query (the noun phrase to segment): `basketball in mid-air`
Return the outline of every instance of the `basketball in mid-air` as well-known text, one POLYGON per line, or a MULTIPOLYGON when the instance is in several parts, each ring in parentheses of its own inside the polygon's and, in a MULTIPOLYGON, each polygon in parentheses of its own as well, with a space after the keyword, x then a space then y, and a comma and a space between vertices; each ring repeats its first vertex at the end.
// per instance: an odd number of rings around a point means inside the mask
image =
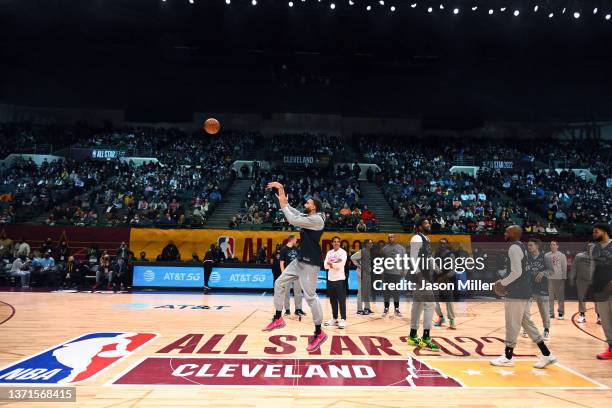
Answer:
POLYGON ((208 118, 205 122, 204 124, 204 128, 205 132, 212 135, 217 134, 220 130, 220 124, 218 120, 214 118, 208 118))

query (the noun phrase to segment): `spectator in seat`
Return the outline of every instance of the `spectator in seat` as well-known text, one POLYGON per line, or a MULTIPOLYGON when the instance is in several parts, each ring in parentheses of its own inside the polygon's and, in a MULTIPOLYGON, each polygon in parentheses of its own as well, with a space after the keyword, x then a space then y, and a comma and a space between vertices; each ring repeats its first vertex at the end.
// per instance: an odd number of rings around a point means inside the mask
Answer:
POLYGON ((365 222, 374 220, 376 218, 374 213, 371 211, 369 209, 367 205, 364 205, 364 207, 362 211, 361 218, 365 222))
POLYGON ((146 262, 150 261, 146 258, 146 253, 145 251, 141 251, 139 255, 138 261, 141 262, 146 262))
POLYGON ((161 258, 162 261, 180 261, 180 254, 178 249, 175 244, 171 240, 164 248, 162 251, 161 258))
POLYGON ((120 290, 124 290, 128 283, 127 281, 128 275, 128 264, 124 258, 118 257, 116 261, 111 269, 109 280, 109 291, 111 288, 115 291, 120 290))
POLYGON ((366 232, 367 230, 367 226, 364 221, 363 219, 360 219, 358 224, 356 227, 356 231, 359 232, 366 232))
POLYGON ((352 213, 348 205, 349 204, 344 204, 342 208, 339 212, 340 215, 344 217, 347 217, 351 215, 352 213))
POLYGON ((24 257, 29 257, 30 255, 31 250, 30 245, 26 242, 24 238, 22 237, 15 245, 14 249, 15 251, 15 257, 26 256, 24 257))
POLYGON ((95 291, 104 281, 108 282, 108 290, 112 290, 112 272, 110 262, 110 255, 105 250, 100 258, 100 263, 96 273, 96 282, 92 288, 92 291, 95 291))
POLYGON ((41 246, 40 250, 41 254, 45 254, 50 251, 52 253, 54 252, 54 248, 53 245, 52 240, 49 236, 44 243, 41 246))
POLYGON ((81 271, 81 266, 79 262, 75 260, 74 256, 68 256, 66 264, 62 265, 60 270, 61 276, 61 280, 62 288, 76 288, 81 279, 82 274, 81 271))
POLYGON ((264 246, 258 250, 256 258, 256 263, 262 264, 267 263, 267 246, 264 246))
POLYGON ((12 264, 10 272, 9 271, 10 276, 15 277, 15 278, 19 277, 21 281, 21 287, 25 288, 29 287, 30 279, 30 267, 29 269, 30 261, 23 254, 14 260, 12 264))
POLYGON ((36 277, 38 282, 44 286, 48 286, 54 283, 56 279, 56 275, 57 271, 54 258, 51 256, 52 252, 51 250, 48 250, 43 256, 42 258, 38 259, 38 268, 35 272, 36 277))
POLYGON ((13 250, 13 241, 9 238, 7 236, 5 232, 3 231, 0 235, 0 260, 3 259, 7 259, 12 258, 13 250))
POLYGON ((131 258, 131 253, 126 243, 124 242, 123 241, 117 251, 117 257, 122 259, 127 260, 131 258))
POLYGON ((241 166, 240 171, 242 175, 242 178, 248 178, 249 174, 249 168, 246 163, 241 166))
POLYGON ((62 240, 59 247, 58 246, 57 256, 58 264, 65 264, 70 256, 70 250, 65 240, 62 240))

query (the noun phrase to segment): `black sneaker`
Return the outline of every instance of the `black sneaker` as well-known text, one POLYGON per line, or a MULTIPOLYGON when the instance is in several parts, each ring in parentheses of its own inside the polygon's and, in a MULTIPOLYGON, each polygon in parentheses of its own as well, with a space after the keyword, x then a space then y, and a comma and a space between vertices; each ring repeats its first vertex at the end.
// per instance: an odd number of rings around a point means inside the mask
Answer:
POLYGON ((286 310, 284 314, 286 316, 290 316, 291 314, 290 310, 286 310))
POLYGON ((558 320, 564 320, 564 315, 563 313, 559 313, 558 318, 558 320))
POLYGON ((306 316, 306 313, 301 309, 296 309, 295 314, 295 315, 300 316, 306 316))
POLYGON ((364 315, 369 315, 374 313, 370 310, 372 309, 364 309, 363 314, 364 315))
POLYGON ((358 310, 357 313, 359 315, 363 315, 364 313, 364 311, 362 310, 358 310))

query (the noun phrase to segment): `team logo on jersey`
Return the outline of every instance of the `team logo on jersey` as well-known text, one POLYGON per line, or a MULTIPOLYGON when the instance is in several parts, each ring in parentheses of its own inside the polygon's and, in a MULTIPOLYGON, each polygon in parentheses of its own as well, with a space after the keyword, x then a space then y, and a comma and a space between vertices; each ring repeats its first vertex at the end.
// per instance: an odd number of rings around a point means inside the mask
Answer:
POLYGON ((82 382, 92 378, 112 365, 130 355, 136 350, 156 337, 155 333, 113 332, 98 332, 84 335, 54 347, 1 369, 0 370, 0 384, 72 384, 82 382))
POLYGON ((235 241, 233 237, 227 236, 219 236, 218 239, 217 243, 219 247, 220 247, 226 258, 234 258, 234 249, 235 241))

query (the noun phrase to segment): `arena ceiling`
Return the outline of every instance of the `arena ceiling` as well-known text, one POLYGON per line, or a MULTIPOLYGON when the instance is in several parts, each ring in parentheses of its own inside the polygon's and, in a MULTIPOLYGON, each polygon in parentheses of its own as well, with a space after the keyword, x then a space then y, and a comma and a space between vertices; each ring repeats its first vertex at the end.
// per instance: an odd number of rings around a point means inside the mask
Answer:
POLYGON ((477 118, 594 120, 611 118, 612 21, 605 18, 612 10, 612 1, 389 1, 341 0, 295 0, 291 8, 288 1, 259 0, 255 7, 250 0, 210 0, 140 0, 28 1, 4 0, 0 2, 1 79, 0 98, 3 102, 46 105, 121 107, 136 111, 180 116, 194 110, 259 111, 317 111, 352 114, 473 116, 477 118))

